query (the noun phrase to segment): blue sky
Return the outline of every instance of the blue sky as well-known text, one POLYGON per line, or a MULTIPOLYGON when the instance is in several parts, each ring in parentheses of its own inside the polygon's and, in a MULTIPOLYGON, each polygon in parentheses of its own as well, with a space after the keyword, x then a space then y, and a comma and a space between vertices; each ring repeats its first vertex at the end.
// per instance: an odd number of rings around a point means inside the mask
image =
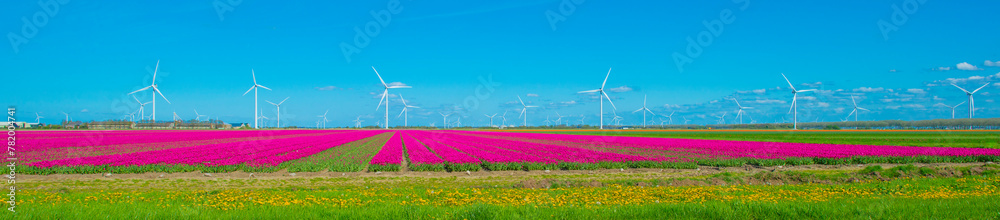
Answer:
MULTIPOLYGON (((951 82, 969 88, 991 83, 976 95, 976 117, 999 117, 996 100, 1000 91, 1000 43, 996 26, 998 1, 862 1, 858 2, 674 1, 641 2, 587 1, 364 1, 348 2, 302 1, 284 4, 254 1, 142 2, 101 3, 90 1, 42 1, 54 3, 45 7, 33 1, 6 2, 0 10, 0 29, 9 40, 0 49, 0 71, 9 87, 0 103, 17 106, 22 120, 33 121, 35 111, 43 116, 42 122, 56 123, 63 119, 61 112, 68 112, 74 120, 97 120, 122 117, 139 107, 126 93, 150 84, 150 71, 159 59, 158 85, 172 104, 157 100, 157 119, 169 119, 174 110, 182 119, 194 118, 194 111, 230 122, 249 122, 253 116, 253 95, 241 96, 252 84, 250 69, 255 69, 259 83, 275 90, 260 92, 261 105, 266 116, 274 119, 274 108, 263 101, 291 97, 282 107, 282 123, 314 127, 318 115, 329 109, 329 126, 349 126, 356 117, 362 117, 366 125, 375 123, 384 113, 375 111, 381 87, 370 66, 375 66, 387 82, 399 82, 414 88, 390 90, 394 97, 400 94, 419 109, 411 109, 411 125, 442 124, 438 111, 456 112, 464 124, 481 125, 488 120, 481 115, 508 112, 508 123, 519 123, 517 96, 540 108, 528 110, 528 125, 544 124, 545 116, 560 113, 573 123, 597 124, 598 105, 596 96, 575 93, 598 88, 608 68, 614 67, 607 88, 626 124, 641 124, 641 114, 633 114, 648 94, 647 107, 658 113, 675 112, 675 124, 682 116, 697 124, 716 123, 715 117, 727 113, 728 122, 737 108, 728 98, 739 97, 757 122, 789 121, 790 90, 779 74, 784 72, 798 89, 820 89, 817 93, 800 95, 800 121, 840 121, 850 112, 850 96, 855 95, 860 105, 873 111, 861 113, 861 120, 903 119, 914 120, 950 117, 950 110, 935 104, 958 104, 966 98, 951 82), (368 23, 379 27, 366 44, 356 44, 356 29, 364 31, 368 23), (675 54, 691 58, 680 69, 675 54), (492 90, 485 89, 481 79, 492 78, 492 90), (702 49, 691 54, 689 37, 702 49), (351 45, 358 49, 345 56, 343 45, 351 45), (371 13, 391 15, 381 23, 371 13)), ((390 125, 401 125, 399 98, 390 103, 390 125)), ((968 118, 967 105, 962 105, 956 116, 968 118)), ((151 93, 138 93, 140 100, 151 101, 151 93)), ((606 102, 606 121, 612 117, 606 102)))

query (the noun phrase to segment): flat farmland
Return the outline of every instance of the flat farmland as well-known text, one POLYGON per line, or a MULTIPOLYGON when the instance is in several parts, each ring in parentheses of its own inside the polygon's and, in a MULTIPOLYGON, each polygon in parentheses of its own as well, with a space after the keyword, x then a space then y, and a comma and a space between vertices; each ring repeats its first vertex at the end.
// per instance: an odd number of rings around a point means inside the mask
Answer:
POLYGON ((286 218, 291 209, 297 219, 380 217, 401 219, 592 218, 723 218, 730 215, 751 218, 851 218, 859 216, 878 218, 900 218, 904 212, 941 217, 998 217, 1000 188, 1000 149, 990 146, 997 132, 923 132, 651 131, 545 131, 541 132, 461 130, 241 130, 237 131, 22 131, 19 172, 19 204, 27 219, 71 219, 102 214, 111 218, 286 218), (957 215, 948 210, 968 210, 957 215))

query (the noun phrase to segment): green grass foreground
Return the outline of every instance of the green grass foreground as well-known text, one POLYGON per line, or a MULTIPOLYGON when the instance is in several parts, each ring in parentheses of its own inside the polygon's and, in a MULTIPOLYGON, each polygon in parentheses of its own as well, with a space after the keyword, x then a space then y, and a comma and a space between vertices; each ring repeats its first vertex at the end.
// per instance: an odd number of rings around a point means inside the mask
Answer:
POLYGON ((857 171, 796 171, 749 173, 729 173, 683 178, 663 178, 638 175, 576 175, 523 177, 457 178, 453 177, 433 178, 407 177, 333 178, 253 180, 201 180, 187 179, 63 181, 25 183, 24 190, 19 193, 17 213, 1 215, 0 219, 324 219, 905 219, 981 219, 1000 218, 1000 176, 995 172, 966 173, 970 169, 996 169, 995 165, 958 168, 968 175, 960 177, 938 176, 937 171, 925 173, 920 169, 903 167, 888 169, 873 166, 857 171), (786 184, 769 180, 798 181, 799 178, 811 178, 816 181, 839 180, 831 184, 786 184), (599 181, 598 186, 580 185, 599 181), (767 184, 748 180, 767 180, 767 184), (887 177, 891 172, 902 176, 887 177), (715 181, 716 185, 703 185, 715 181))

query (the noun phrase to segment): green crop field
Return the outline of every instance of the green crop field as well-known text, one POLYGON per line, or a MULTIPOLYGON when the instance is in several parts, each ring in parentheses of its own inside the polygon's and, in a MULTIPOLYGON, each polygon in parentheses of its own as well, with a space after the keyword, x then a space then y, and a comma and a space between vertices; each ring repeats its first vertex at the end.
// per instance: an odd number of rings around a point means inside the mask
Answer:
POLYGON ((683 131, 623 131, 619 130, 605 131, 574 131, 544 130, 536 133, 550 133, 588 135, 623 136, 670 138, 752 141, 834 144, 882 145, 901 146, 949 147, 1000 148, 1000 132, 994 131, 691 131, 687 130, 683 131))

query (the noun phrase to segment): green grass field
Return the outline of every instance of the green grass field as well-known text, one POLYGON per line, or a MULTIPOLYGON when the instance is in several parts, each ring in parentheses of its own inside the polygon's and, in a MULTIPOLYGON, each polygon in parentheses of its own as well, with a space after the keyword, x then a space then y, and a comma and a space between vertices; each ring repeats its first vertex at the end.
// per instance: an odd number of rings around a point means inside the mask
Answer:
POLYGON ((787 142, 802 143, 841 144, 876 145, 909 146, 942 147, 965 147, 988 148, 1000 148, 1000 132, 992 131, 635 131, 610 130, 606 131, 569 131, 547 130, 538 133, 577 134, 582 135, 603 135, 672 138, 730 140, 747 141, 787 142))

